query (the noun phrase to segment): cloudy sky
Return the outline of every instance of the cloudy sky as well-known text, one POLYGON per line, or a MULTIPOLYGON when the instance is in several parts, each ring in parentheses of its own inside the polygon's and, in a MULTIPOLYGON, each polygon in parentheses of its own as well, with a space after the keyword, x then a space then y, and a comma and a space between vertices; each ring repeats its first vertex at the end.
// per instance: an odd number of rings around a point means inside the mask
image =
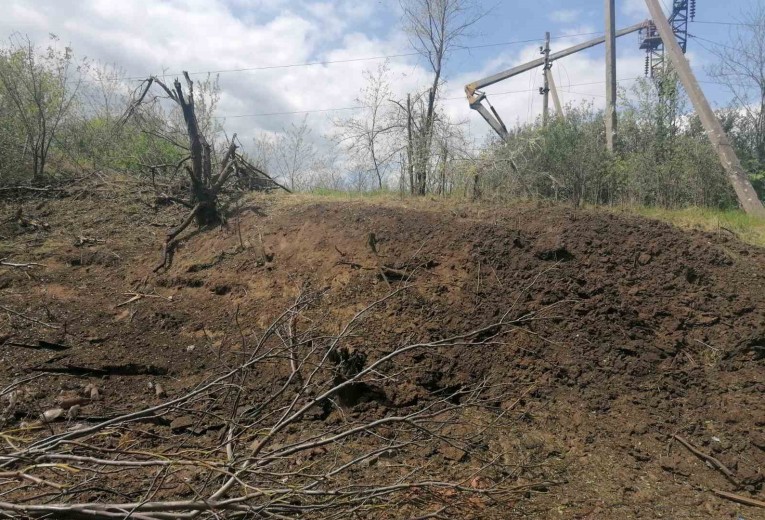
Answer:
MULTIPOLYGON (((3 0, 0 37, 20 32, 43 44, 52 32, 82 56, 121 66, 132 77, 186 70, 193 72, 219 71, 222 96, 218 114, 226 118, 226 128, 251 138, 262 132, 276 132, 308 114, 308 121, 316 136, 330 129, 332 119, 352 114, 365 70, 375 70, 387 58, 394 90, 399 94, 419 90, 428 76, 422 59, 413 55, 406 34, 401 30, 399 0, 3 0)), ((449 61, 446 73, 445 104, 452 117, 468 120, 472 135, 479 139, 486 134, 486 124, 468 108, 463 92, 464 84, 540 56, 538 50, 545 31, 551 31, 553 52, 603 33, 603 0, 485 0, 482 5, 488 12, 449 61)), ((602 107, 605 100, 603 47, 560 60, 553 69, 564 102, 589 100, 602 107)), ((690 32, 706 40, 691 40, 689 56, 701 80, 709 80, 703 70, 716 60, 703 46, 712 46, 707 40, 724 43, 732 27, 718 23, 740 20, 740 11, 758 0, 733 0, 726 2, 698 0, 698 21, 707 23, 693 23, 690 32)), ((541 110, 541 71, 534 71, 485 89, 491 101, 508 124, 533 119, 541 110)), ((644 54, 638 49, 636 34, 618 41, 618 75, 624 88, 643 73, 644 54)), ((647 18, 644 0, 617 0, 619 28, 647 18)), ((717 84, 702 84, 716 105, 728 101, 724 92, 717 84)))

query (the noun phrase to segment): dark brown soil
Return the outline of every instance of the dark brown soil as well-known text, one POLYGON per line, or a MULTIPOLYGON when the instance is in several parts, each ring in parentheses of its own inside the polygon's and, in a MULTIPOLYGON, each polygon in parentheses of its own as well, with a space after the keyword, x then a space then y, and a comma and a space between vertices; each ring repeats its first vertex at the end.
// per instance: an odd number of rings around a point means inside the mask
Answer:
MULTIPOLYGON (((221 352, 234 349, 240 333, 262 329, 293 301, 302 286, 326 290, 322 311, 327 329, 338 328, 360 309, 401 284, 412 285, 400 298, 372 312, 350 347, 367 354, 397 341, 435 340, 491 324, 506 312, 515 317, 538 315, 499 346, 450 350, 450 355, 413 355, 406 382, 381 388, 380 406, 396 406, 483 379, 510 387, 514 398, 502 403, 513 418, 511 427, 491 433, 532 480, 536 475, 559 484, 517 502, 513 513, 486 506, 477 517, 611 519, 765 518, 765 511, 715 497, 713 488, 765 501, 765 252, 727 236, 685 231, 648 219, 552 206, 525 205, 506 209, 425 204, 343 202, 283 197, 253 197, 225 227, 191 234, 177 249, 171 269, 153 276, 165 230, 182 218, 179 208, 153 213, 135 202, 103 198, 9 201, 0 212, 0 259, 45 264, 27 269, 0 266, 0 390, 21 377, 40 376, 25 384, 24 396, 0 430, 12 430, 88 383, 98 384, 103 398, 83 406, 85 421, 158 403, 152 384, 160 383, 172 397, 194 386, 219 364, 221 352), (676 434, 731 469, 737 485, 674 440, 676 434), (26 216, 40 225, 22 227, 10 219, 21 203, 26 216), (369 250, 369 233, 374 233, 379 259, 369 250), (136 292, 156 294, 127 303, 136 292), (385 265, 385 280, 376 265, 385 265)), ((467 457, 431 454, 449 475, 469 462, 467 457)), ((165 426, 166 434, 179 439, 195 434, 180 422, 165 426)))

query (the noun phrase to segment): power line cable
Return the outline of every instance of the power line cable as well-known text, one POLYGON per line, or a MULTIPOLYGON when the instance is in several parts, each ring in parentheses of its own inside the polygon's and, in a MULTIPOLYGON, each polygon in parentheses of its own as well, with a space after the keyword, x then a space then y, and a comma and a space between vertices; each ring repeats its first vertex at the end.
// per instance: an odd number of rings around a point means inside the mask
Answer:
MULTIPOLYGON (((258 66, 229 69, 224 69, 200 71, 189 72, 188 75, 198 75, 232 73, 290 68, 316 66, 365 61, 370 61, 393 58, 419 56, 420 52, 410 52, 387 55, 331 60, 286 64, 258 66)), ((454 50, 459 51, 512 45, 539 42, 540 38, 528 39, 460 47, 454 50)), ((600 35, 605 34, 602 32, 587 32, 551 37, 551 39, 563 39, 583 36, 600 35)), ((181 75, 183 73, 177 72, 175 73, 166 73, 154 76, 161 78, 172 77, 181 75)), ((145 80, 148 76, 137 76, 125 78, 127 80, 145 80)))
MULTIPOLYGON (((303 110, 276 112, 270 112, 221 116, 213 116, 218 119, 230 119, 254 117, 263 117, 317 113, 352 110, 360 110, 369 107, 361 105, 359 106, 337 107, 322 109, 303 110)), ((580 96, 601 97, 606 97, 598 94, 590 94, 571 91, 570 87, 585 86, 599 84, 604 84, 606 81, 595 81, 591 82, 570 84, 565 88, 559 88, 560 91, 580 96)), ((537 91, 536 87, 526 89, 516 90, 491 93, 492 97, 533 92, 537 91)), ((727 85, 723 82, 699 80, 699 83, 719 85, 727 85)), ((623 78, 616 81, 619 83, 637 81, 641 78, 623 78)), ((441 101, 449 101, 453 100, 464 99, 464 96, 442 98, 441 101)))
POLYGON ((222 116, 213 116, 217 119, 229 119, 253 117, 263 117, 287 115, 305 114, 312 113, 331 112, 335 111, 358 110, 368 108, 365 106, 352 106, 348 107, 341 107, 322 109, 313 109, 313 110, 274 112, 249 114, 245 114, 222 116))
MULTIPOLYGON (((269 112, 249 114, 242 114, 223 116, 213 116, 219 119, 231 119, 253 117, 263 117, 304 114, 313 113, 321 113, 337 111, 356 110, 360 110, 369 107, 362 105, 358 106, 337 107, 322 109, 303 110, 276 112, 269 112)), ((533 92, 538 89, 533 88, 515 90, 492 93, 492 97, 533 92)), ((606 83, 602 81, 597 81, 571 84, 566 87, 568 88, 579 86, 585 86, 606 83)), ((449 101, 461 99, 465 99, 464 95, 452 97, 441 98, 442 101, 449 101)), ((635 81, 638 78, 625 78, 618 80, 618 82, 635 81)), ((572 92, 567 90, 564 92, 580 95, 590 95, 588 94, 572 92)))
POLYGON ((760 27, 762 27, 762 24, 743 23, 739 22, 731 22, 709 21, 702 21, 696 20, 691 23, 698 24, 709 24, 718 25, 737 26, 760 27))
MULTIPOLYGON (((754 89, 758 88, 757 83, 748 84, 728 82, 718 81, 710 81, 698 81, 701 83, 720 85, 730 88, 731 87, 738 87, 748 89, 754 89)), ((712 40, 698 37, 693 37, 702 40, 731 49, 731 50, 738 51, 738 49, 720 44, 712 40)), ((698 43, 701 47, 711 54, 718 54, 699 41, 698 43)), ((742 74, 720 74, 724 76, 740 77, 744 76, 748 77, 748 75, 742 74)))
MULTIPOLYGON (((740 50, 725 44, 712 40, 692 34, 689 34, 689 37, 696 39, 694 40, 699 40, 707 42, 720 47, 736 51, 740 51, 740 50)), ((705 46, 703 44, 699 43, 704 49, 713 54, 716 54, 712 51, 705 46)))

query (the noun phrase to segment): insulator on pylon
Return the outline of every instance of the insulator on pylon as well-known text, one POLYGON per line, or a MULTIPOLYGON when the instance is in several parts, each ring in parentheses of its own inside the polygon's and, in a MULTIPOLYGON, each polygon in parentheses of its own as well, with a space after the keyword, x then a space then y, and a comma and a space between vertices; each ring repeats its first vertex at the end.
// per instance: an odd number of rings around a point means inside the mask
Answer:
POLYGON ((648 55, 646 55, 645 60, 645 76, 649 76, 650 59, 648 55))
POLYGON ((696 0, 690 0, 690 17, 692 21, 695 20, 696 12, 696 0))

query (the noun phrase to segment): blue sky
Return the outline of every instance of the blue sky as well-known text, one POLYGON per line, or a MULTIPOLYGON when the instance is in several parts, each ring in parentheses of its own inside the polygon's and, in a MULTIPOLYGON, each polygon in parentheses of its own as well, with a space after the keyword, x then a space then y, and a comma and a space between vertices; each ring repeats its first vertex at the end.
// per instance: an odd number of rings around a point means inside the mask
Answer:
MULTIPOLYGON (((549 31, 554 35, 563 35, 573 31, 580 32, 601 31, 604 23, 604 0, 541 0, 530 2, 499 0, 490 15, 480 22, 478 29, 486 42, 500 41, 508 34, 508 39, 541 38, 545 31, 549 31)), ((702 23, 691 23, 688 32, 705 40, 700 41, 691 39, 688 47, 693 66, 700 80, 710 80, 704 69, 715 63, 717 58, 701 46, 714 47, 707 39, 725 44, 732 26, 704 23, 702 22, 738 22, 741 18, 741 11, 757 4, 757 0, 731 0, 727 2, 712 0, 697 0, 697 20, 702 23)), ((649 17, 644 0, 617 0, 617 28, 626 27, 649 17)), ((635 58, 642 59, 645 53, 639 50, 636 35, 622 37, 617 44, 619 57, 623 59, 635 58)), ((714 102, 725 105, 729 99, 728 94, 719 86, 705 83, 703 88, 714 102)), ((638 67, 622 66, 618 63, 618 78, 636 77, 642 74, 643 66, 638 67)), ((492 50, 477 50, 473 55, 478 61, 491 59, 492 50)), ((604 50, 601 46, 585 53, 596 59, 602 58, 604 50)), ((661 0, 666 9, 673 0, 661 0)), ((463 68, 467 65, 464 61, 455 65, 463 68)), ((557 47, 553 40, 553 51, 557 47)))
MULTIPOLYGON (((398 0, 23 0, 3 0, 4 12, 0 24, 0 34, 23 33, 43 44, 49 33, 55 33, 80 55, 123 67, 129 76, 144 77, 148 74, 182 70, 199 71, 300 64, 315 61, 339 61, 412 52, 401 28, 398 0)), ((471 46, 522 40, 537 40, 532 42, 456 51, 446 68, 445 105, 451 117, 467 120, 476 140, 487 134, 485 123, 469 109, 463 95, 464 84, 536 57, 545 31, 553 33, 553 52, 594 36, 574 36, 603 30, 603 0, 486 0, 482 5, 491 11, 476 26, 464 45, 471 46)), ((363 72, 374 69, 385 60, 360 60, 331 64, 222 73, 219 80, 223 91, 219 109, 229 129, 249 138, 264 132, 278 133, 282 128, 307 116, 316 136, 331 131, 332 120, 353 111, 326 110, 354 106, 357 93, 364 83, 363 72)), ((604 105, 604 80, 603 47, 561 60, 553 67, 564 102, 592 101, 597 106, 604 105)), ((536 91, 542 78, 538 70, 485 89, 507 123, 529 121, 539 113, 541 102, 536 91)), ((391 84, 396 96, 421 89, 427 82, 427 72, 417 56, 402 56, 388 60, 391 84)), ((741 10, 759 0, 697 1, 699 21, 735 22, 741 10)), ((642 75, 644 55, 638 48, 636 34, 618 40, 618 77, 628 80, 642 75)), ((624 27, 648 17, 643 0, 617 0, 617 26, 624 27)), ((692 38, 688 51, 692 64, 702 81, 708 79, 704 69, 715 62, 715 58, 692 38)), ((689 28, 692 34, 721 43, 726 42, 731 26, 696 23, 689 28)), ((725 105, 729 97, 720 86, 704 83, 703 87, 715 105, 725 105)))

